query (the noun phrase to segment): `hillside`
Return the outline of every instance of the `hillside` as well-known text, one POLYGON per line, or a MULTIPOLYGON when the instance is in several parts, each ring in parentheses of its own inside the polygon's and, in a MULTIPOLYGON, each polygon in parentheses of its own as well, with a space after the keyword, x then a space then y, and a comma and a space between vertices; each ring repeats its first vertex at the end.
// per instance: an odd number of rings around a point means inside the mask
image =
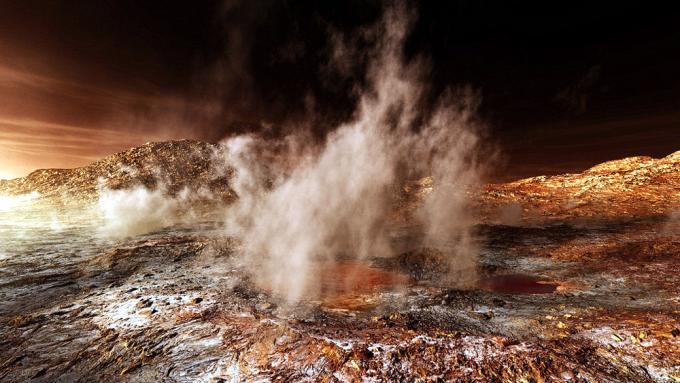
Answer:
POLYGON ((498 210, 520 207, 523 219, 535 219, 556 220, 574 218, 630 218, 668 214, 680 208, 680 150, 660 159, 655 159, 648 157, 633 157, 606 162, 595 166, 581 173, 534 177, 507 183, 486 185, 480 196, 480 202, 487 217, 493 216, 498 210))
POLYGON ((212 158, 218 145, 192 140, 174 141, 149 143, 106 157, 87 166, 71 169, 45 169, 37 170, 22 178, 0 181, 0 194, 16 195, 37 192, 44 198, 64 203, 75 202, 89 202, 96 199, 100 188, 117 189, 124 189, 139 185, 151 188, 162 185, 171 195, 186 187, 190 189, 206 187, 224 197, 229 195, 226 176, 213 166, 212 158))

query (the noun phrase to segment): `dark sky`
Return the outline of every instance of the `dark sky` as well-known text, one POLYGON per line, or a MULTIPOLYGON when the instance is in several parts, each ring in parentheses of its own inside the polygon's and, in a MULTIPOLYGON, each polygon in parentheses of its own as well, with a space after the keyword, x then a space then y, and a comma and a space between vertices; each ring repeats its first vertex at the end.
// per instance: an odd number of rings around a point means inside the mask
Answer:
MULTIPOLYGON (((0 1, 0 158, 0 177, 22 175, 35 168, 79 166, 103 155, 151 140, 193 138, 215 141, 231 133, 266 128, 272 135, 311 119, 320 137, 339 122, 348 118, 357 96, 352 87, 363 78, 361 61, 341 76, 329 69, 331 33, 353 34, 380 18, 382 2, 346 1, 213 1, 191 2, 153 1, 0 1)), ((419 16, 404 49, 407 57, 426 56, 431 67, 428 77, 433 99, 447 87, 471 86, 481 94, 480 116, 489 126, 490 139, 500 147, 503 160, 496 179, 580 170, 595 163, 631 155, 663 156, 680 148, 680 14, 658 2, 500 1, 459 1, 410 3, 419 16)))

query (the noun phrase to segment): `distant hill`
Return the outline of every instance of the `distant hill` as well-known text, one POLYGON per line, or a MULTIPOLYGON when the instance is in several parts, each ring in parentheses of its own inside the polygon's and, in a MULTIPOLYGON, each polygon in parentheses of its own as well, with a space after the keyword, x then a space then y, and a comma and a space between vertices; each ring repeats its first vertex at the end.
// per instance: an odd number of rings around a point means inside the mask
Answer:
POLYGON ((174 194, 184 188, 195 189, 205 187, 225 198, 231 195, 227 180, 228 174, 215 167, 214 155, 218 145, 194 140, 179 140, 181 141, 153 142, 108 156, 87 166, 70 169, 43 169, 34 171, 25 177, 9 180, 0 180, 0 193, 14 195, 38 192, 42 198, 63 202, 85 202, 97 199, 99 189, 103 187, 110 189, 124 189, 136 186, 144 186, 151 188, 162 185, 169 194, 174 194))
POLYGON ((674 214, 680 211, 680 150, 660 159, 645 157, 633 157, 606 162, 595 166, 581 173, 533 177, 508 183, 486 185, 482 193, 480 202, 486 211, 490 212, 495 208, 501 208, 514 205, 520 207, 524 218, 539 218, 551 220, 559 220, 567 218, 622 218, 633 219, 638 217, 674 214))

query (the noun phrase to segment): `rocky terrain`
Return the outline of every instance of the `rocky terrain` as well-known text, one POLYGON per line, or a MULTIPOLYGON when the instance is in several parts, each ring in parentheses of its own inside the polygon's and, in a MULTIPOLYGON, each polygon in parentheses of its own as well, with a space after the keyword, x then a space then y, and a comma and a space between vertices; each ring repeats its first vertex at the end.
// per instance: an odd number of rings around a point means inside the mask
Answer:
POLYGON ((490 184, 485 187, 481 197, 481 204, 488 214, 491 210, 514 204, 520 206, 524 220, 548 222, 579 218, 590 220, 607 220, 666 215, 680 209, 680 150, 661 159, 655 159, 648 157, 634 157, 607 162, 593 167, 579 174, 568 174, 549 177, 545 176, 534 177, 504 184, 490 184))
MULTIPOLYGON (((661 159, 638 157, 601 164, 579 174, 532 178, 504 184, 490 184, 471 194, 471 207, 479 218, 474 234, 479 246, 478 283, 470 289, 451 288, 439 276, 440 255, 430 248, 407 252, 392 259, 343 260, 319 267, 322 283, 315 298, 287 306, 251 281, 233 255, 240 245, 224 236, 219 216, 205 215, 194 221, 174 223, 151 233, 119 239, 101 238, 91 222, 68 214, 65 205, 96 201, 102 185, 114 189, 162 185, 170 195, 186 188, 207 187, 221 204, 230 200, 229 173, 215 168, 211 160, 215 146, 193 141, 146 144, 79 169, 38 171, 22 179, 0 182, 0 195, 19 196, 37 191, 39 200, 56 202, 57 207, 26 203, 0 213, 0 381, 171 381, 298 381, 621 382, 680 382, 680 189, 680 151, 661 159), (61 225, 44 225, 56 215, 61 225)), ((408 211, 437 184, 430 178, 406 184, 395 210, 401 213, 392 226, 395 244, 409 240, 408 211)))

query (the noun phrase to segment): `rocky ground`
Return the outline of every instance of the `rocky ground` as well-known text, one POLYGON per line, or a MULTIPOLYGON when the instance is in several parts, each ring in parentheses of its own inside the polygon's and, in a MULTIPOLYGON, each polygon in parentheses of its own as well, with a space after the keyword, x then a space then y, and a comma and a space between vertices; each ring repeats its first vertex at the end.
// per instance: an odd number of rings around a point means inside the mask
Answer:
MULTIPOLYGON (((317 297, 289 307, 250 281, 233 256, 239 245, 222 234, 219 215, 205 215, 192 224, 179 223, 156 232, 122 240, 99 238, 95 222, 59 211, 60 229, 39 224, 47 219, 44 208, 25 208, 20 218, 0 210, 0 233, 5 241, 0 252, 0 382, 37 381, 298 381, 671 382, 680 382, 680 229, 680 156, 680 151, 663 159, 635 158, 602 164, 580 174, 533 178, 506 184, 487 185, 475 198, 480 219, 474 233, 480 247, 477 284, 471 289, 451 288, 437 275, 438 253, 429 249, 406 252, 393 259, 344 260, 319 267, 323 282, 317 297)), ((49 177, 39 171, 24 179, 0 183, 0 192, 17 195, 37 191, 44 197, 74 193, 94 200, 101 181, 113 185, 131 174, 110 168, 115 177, 97 180, 110 163, 119 163, 122 158, 140 158, 129 167, 146 170, 146 156, 171 155, 155 147, 203 144, 188 141, 171 144, 149 144, 74 171, 78 176, 49 177)), ((434 185, 426 179, 406 185, 401 201, 405 210, 434 185)), ((227 178, 212 178, 210 163, 190 162, 203 183, 227 184, 227 178)), ((395 244, 409 240, 409 221, 395 220, 393 231, 395 244)), ((177 191, 190 181, 166 180, 177 191)))

